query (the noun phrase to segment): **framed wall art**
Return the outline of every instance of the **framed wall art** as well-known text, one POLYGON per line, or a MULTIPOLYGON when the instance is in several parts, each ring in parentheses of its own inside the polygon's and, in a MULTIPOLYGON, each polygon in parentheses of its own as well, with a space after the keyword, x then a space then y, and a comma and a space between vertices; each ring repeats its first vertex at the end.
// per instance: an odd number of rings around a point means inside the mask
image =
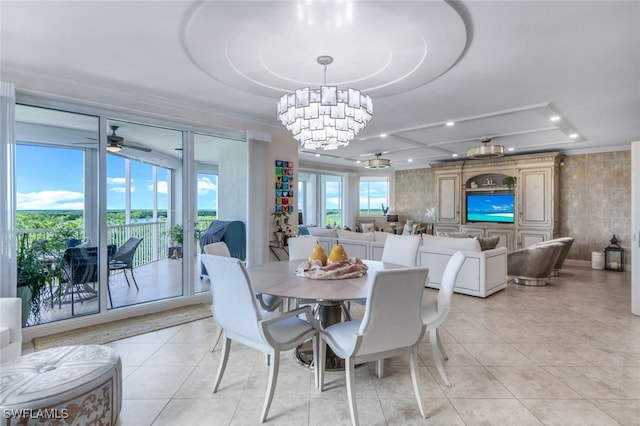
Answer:
POLYGON ((292 161, 282 160, 275 160, 275 207, 274 211, 279 212, 284 212, 293 213, 294 209, 294 168, 293 170, 294 164, 292 161))

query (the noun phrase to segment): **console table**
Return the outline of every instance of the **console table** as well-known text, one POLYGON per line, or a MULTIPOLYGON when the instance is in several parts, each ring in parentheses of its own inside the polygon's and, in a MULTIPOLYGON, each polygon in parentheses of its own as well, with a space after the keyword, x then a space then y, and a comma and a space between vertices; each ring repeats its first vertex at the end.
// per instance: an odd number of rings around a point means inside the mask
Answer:
POLYGON ((269 248, 270 250, 274 255, 277 259, 279 261, 289 260, 289 257, 288 248, 289 247, 280 245, 275 241, 270 241, 269 244, 269 248))

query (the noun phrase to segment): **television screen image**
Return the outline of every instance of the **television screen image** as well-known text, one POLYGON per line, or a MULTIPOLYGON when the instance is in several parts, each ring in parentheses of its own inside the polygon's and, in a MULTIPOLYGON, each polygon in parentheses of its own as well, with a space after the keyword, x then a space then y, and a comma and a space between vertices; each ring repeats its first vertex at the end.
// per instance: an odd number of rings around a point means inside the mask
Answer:
POLYGON ((513 223, 514 219, 514 195, 510 193, 473 193, 467 195, 466 202, 467 200, 467 222, 490 222, 513 223))

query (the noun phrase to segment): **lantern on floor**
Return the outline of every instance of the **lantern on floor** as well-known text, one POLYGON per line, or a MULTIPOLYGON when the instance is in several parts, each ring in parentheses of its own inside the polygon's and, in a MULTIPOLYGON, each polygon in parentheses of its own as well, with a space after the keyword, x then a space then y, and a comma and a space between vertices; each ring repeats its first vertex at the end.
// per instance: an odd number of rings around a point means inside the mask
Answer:
POLYGON ((605 261, 605 269, 615 271, 624 271, 624 250, 618 243, 615 233, 610 241, 610 245, 604 249, 605 261))

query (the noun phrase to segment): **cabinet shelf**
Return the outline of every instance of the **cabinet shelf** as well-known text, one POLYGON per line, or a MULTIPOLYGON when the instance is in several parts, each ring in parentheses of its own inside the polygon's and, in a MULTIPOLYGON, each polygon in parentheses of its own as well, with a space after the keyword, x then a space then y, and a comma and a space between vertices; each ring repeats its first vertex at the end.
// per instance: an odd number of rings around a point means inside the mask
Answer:
POLYGON ((464 188, 465 192, 489 192, 487 191, 496 192, 514 192, 512 191, 516 188, 514 187, 513 186, 510 190, 507 186, 499 185, 494 185, 492 186, 480 186, 476 188, 464 188))

